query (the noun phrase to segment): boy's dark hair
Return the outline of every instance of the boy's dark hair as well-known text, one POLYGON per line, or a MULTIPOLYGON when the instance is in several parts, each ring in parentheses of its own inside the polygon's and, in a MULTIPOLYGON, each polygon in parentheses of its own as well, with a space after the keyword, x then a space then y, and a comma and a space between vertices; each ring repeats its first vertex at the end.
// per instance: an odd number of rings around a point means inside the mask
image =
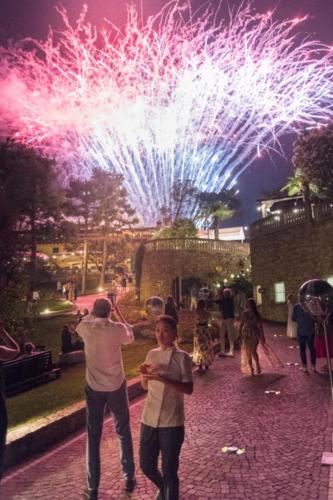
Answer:
POLYGON ((157 319, 156 323, 163 322, 167 323, 172 329, 175 333, 177 336, 177 325, 175 320, 172 316, 168 315, 161 315, 157 317, 157 319))

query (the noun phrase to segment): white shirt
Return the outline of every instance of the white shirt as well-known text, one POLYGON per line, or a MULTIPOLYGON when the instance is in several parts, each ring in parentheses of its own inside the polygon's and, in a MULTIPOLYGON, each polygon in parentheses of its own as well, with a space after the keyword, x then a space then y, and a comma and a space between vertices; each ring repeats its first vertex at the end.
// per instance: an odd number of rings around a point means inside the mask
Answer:
MULTIPOLYGON (((142 417, 142 423, 152 427, 171 427, 182 426, 184 423, 184 395, 170 386, 158 381, 148 380, 148 392, 142 417)), ((163 349, 159 347, 148 352, 145 363, 152 365, 160 375, 166 376, 170 380, 187 383, 192 382, 192 361, 190 357, 186 352, 174 347, 163 349)))
POLYGON ((108 318, 97 318, 92 315, 88 315, 77 325, 76 330, 83 340, 86 362, 86 377, 87 383, 94 391, 103 391, 107 392, 119 389, 125 379, 121 349, 121 345, 129 344, 134 341, 132 329, 127 325, 115 322, 108 318))

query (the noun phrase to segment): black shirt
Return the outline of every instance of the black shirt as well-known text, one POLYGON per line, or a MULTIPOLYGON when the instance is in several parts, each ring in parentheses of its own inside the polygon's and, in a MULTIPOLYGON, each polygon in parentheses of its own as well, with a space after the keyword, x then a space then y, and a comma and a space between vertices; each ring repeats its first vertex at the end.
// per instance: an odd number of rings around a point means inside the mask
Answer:
POLYGON ((224 320, 225 319, 234 318, 234 305, 233 298, 231 297, 225 297, 215 300, 215 303, 219 305, 219 309, 222 314, 224 320))

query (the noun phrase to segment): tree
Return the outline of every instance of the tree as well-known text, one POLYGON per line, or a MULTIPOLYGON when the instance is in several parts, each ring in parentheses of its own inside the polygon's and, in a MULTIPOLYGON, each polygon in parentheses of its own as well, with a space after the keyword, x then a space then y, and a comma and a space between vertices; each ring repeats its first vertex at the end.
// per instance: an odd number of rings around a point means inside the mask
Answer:
POLYGON ((195 225, 191 219, 181 218, 176 220, 168 227, 163 228, 156 234, 156 238, 191 238, 196 237, 197 233, 197 229, 195 225))
POLYGON ((211 192, 202 192, 198 194, 198 199, 200 210, 199 216, 196 218, 202 219, 207 223, 212 219, 212 225, 214 229, 215 239, 219 239, 219 230, 221 222, 234 216, 236 212, 240 207, 241 203, 238 197, 237 199, 235 190, 231 188, 230 190, 222 189, 219 193, 211 192))
POLYGON ((321 198, 333 199, 333 124, 326 127, 318 128, 303 132, 294 143, 292 160, 295 171, 294 175, 301 185, 308 219, 312 221, 311 206, 311 201, 312 193, 321 198))
POLYGON ((127 194, 125 190, 122 186, 123 177, 111 171, 107 172, 95 169, 92 174, 91 178, 83 181, 79 180, 72 181, 67 192, 68 205, 67 206, 67 213, 78 218, 83 221, 84 233, 84 245, 82 283, 82 293, 86 293, 87 271, 89 255, 96 264, 101 273, 100 286, 104 287, 105 283, 105 276, 108 258, 110 233, 116 235, 125 225, 128 226, 138 223, 135 217, 135 212, 127 201, 127 194), (102 236, 97 238, 97 242, 88 244, 90 230, 94 230, 102 236))
POLYGON ((319 190, 317 186, 312 182, 307 182, 301 170, 299 169, 295 169, 294 174, 288 178, 288 183, 279 190, 282 191, 286 191, 289 196, 294 197, 292 196, 302 195, 303 197, 306 214, 308 219, 312 221, 311 198, 314 196, 318 196, 319 190))
POLYGON ((197 193, 197 189, 191 180, 185 180, 181 182, 174 182, 172 189, 172 197, 174 204, 174 216, 173 221, 177 221, 179 219, 184 217, 188 208, 193 202, 197 193))
POLYGON ((115 234, 120 233, 124 226, 130 227, 131 225, 135 224, 139 221, 135 216, 135 211, 127 201, 127 191, 122 187, 123 177, 119 174, 109 171, 95 170, 91 179, 93 187, 94 204, 92 212, 94 223, 99 229, 102 235, 102 258, 100 286, 105 287, 105 276, 109 251, 108 246, 108 241, 111 233, 115 234))
POLYGON ((172 207, 167 207, 163 206, 160 211, 161 217, 161 222, 165 225, 171 225, 179 219, 187 219, 186 215, 190 208, 195 202, 197 193, 197 189, 191 180, 175 181, 174 183, 171 192, 172 207))
POLYGON ((42 156, 34 150, 11 141, 0 144, 1 205, 5 205, 5 214, 2 219, 1 224, 3 231, 3 235, 7 235, 11 240, 9 247, 13 244, 16 250, 21 252, 21 259, 28 248, 30 256, 28 270, 27 299, 31 301, 35 279, 38 236, 48 227, 61 217, 60 207, 62 202, 62 191, 58 184, 54 161, 42 156))
POLYGON ((84 234, 83 236, 84 240, 83 262, 81 292, 84 294, 86 291, 87 278, 88 260, 88 234, 93 218, 93 210, 95 202, 95 197, 93 181, 91 179, 85 180, 76 179, 71 181, 66 193, 67 202, 66 203, 66 214, 75 217, 81 222, 83 222, 84 234))

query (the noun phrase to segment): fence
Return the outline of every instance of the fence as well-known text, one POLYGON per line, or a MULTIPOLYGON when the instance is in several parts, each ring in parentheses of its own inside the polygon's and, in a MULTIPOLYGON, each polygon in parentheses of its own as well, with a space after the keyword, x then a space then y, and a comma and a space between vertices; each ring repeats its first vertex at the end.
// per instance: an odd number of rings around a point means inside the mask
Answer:
POLYGON ((240 254, 246 256, 249 252, 247 244, 238 244, 234 242, 230 242, 221 240, 213 240, 194 238, 176 238, 174 239, 161 239, 151 240, 145 243, 144 246, 146 252, 156 252, 168 250, 169 251, 191 251, 215 254, 230 254, 230 252, 240 254))
MULTIPOLYGON (((285 229, 286 227, 290 227, 294 225, 301 224, 306 222, 306 213, 304 207, 297 207, 299 208, 288 209, 279 211, 272 215, 259 220, 253 223, 250 228, 250 235, 251 239, 270 233, 285 229)), ((312 206, 313 221, 317 223, 330 218, 333 218, 333 203, 323 202, 312 206)))

